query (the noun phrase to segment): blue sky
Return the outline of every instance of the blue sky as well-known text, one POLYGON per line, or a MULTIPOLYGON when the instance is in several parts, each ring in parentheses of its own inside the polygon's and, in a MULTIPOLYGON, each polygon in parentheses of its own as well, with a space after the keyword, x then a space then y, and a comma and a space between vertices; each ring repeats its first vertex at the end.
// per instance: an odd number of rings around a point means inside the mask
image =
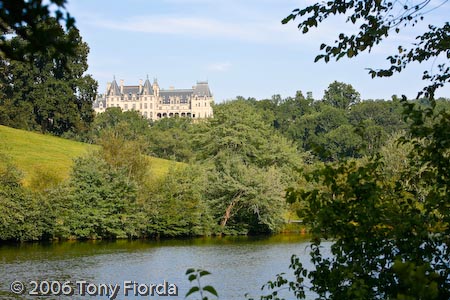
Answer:
MULTIPOLYGON (((365 68, 387 66, 386 56, 393 53, 399 44, 409 45, 428 23, 443 24, 448 18, 450 7, 448 3, 426 15, 424 22, 415 28, 402 30, 399 35, 395 35, 368 54, 364 54, 350 60, 346 59, 326 64, 313 62, 322 42, 333 42, 340 32, 347 32, 353 28, 339 17, 329 20, 307 35, 303 35, 297 30, 295 22, 281 26, 281 22, 292 10, 314 1, 274 0, 132 0, 125 1, 107 0, 68 0, 67 10, 75 17, 77 26, 90 48, 88 72, 99 82, 99 93, 104 93, 107 83, 115 76, 117 80, 123 79, 126 85, 136 85, 140 79, 157 77, 160 87, 191 88, 197 81, 208 80, 216 102, 234 98, 238 95, 260 99, 269 98, 276 93, 284 97, 293 96, 298 89, 305 93, 311 91, 315 99, 320 99, 328 85, 335 80, 351 84, 361 95, 363 99, 390 99, 393 94, 414 97, 424 84, 421 80, 423 67, 430 71, 437 67, 437 62, 410 66, 402 73, 388 79, 371 79, 365 68)), ((450 98, 450 85, 446 86, 437 95, 450 98)))

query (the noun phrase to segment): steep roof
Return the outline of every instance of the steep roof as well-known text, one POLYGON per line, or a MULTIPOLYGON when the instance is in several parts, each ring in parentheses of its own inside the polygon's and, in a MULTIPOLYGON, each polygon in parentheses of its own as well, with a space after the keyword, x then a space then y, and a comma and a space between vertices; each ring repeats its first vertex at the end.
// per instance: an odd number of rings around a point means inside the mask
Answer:
POLYGON ((120 89, 118 85, 117 84, 116 80, 114 79, 110 87, 108 92, 107 90, 107 95, 120 95, 121 93, 120 94, 120 89))
POLYGON ((153 95, 153 89, 151 84, 148 78, 148 76, 145 82, 143 87, 142 94, 153 95))
POLYGON ((161 97, 165 100, 169 100, 171 96, 172 97, 178 97, 182 100, 187 100, 193 94, 193 90, 191 89, 175 89, 171 90, 161 90, 160 93, 161 97))
MULTIPOLYGON (((166 100, 170 97, 178 97, 182 99, 188 98, 194 95, 204 97, 212 97, 212 94, 209 88, 208 82, 204 81, 198 81, 196 86, 193 87, 193 89, 177 89, 161 90, 160 93, 162 97, 166 100)), ((121 90, 114 78, 107 93, 108 96, 113 95, 133 95, 140 94, 153 95, 154 91, 152 85, 147 76, 147 78, 142 88, 141 92, 139 92, 140 89, 138 85, 128 86, 123 86, 123 93, 121 93, 121 90)), ((156 79, 154 81, 154 85, 158 85, 156 79)))
POLYGON ((106 109, 106 98, 101 94, 99 94, 99 96, 98 94, 93 102, 93 108, 98 108, 100 107, 100 103, 102 103, 104 109, 105 107, 106 109))
POLYGON ((209 88, 208 82, 204 81, 199 81, 196 86, 195 86, 193 91, 194 95, 201 96, 212 97, 212 95, 209 88))
POLYGON ((139 86, 123 86, 123 93, 124 95, 133 94, 139 94, 139 86))

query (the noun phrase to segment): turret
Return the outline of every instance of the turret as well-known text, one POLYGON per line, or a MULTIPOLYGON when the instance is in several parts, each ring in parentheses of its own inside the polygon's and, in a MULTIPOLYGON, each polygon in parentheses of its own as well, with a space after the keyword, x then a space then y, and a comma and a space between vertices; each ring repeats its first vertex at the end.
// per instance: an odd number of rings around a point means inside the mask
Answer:
POLYGON ((153 89, 151 84, 148 78, 148 75, 147 78, 145 82, 144 83, 143 89, 142 92, 144 95, 153 95, 153 89))
POLYGON ((120 91, 116 81, 114 77, 112 83, 107 85, 107 94, 108 96, 112 95, 116 96, 120 95, 120 91))
POLYGON ((158 98, 160 90, 160 89, 156 78, 154 78, 153 86, 153 90, 155 94, 155 96, 157 96, 158 98))

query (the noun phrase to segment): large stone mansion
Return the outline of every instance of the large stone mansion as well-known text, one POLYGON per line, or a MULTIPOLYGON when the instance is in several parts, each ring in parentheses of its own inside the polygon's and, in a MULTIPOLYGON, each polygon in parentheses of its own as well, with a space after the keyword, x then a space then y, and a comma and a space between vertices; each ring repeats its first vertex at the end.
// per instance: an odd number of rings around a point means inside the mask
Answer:
POLYGON ((123 111, 132 110, 138 111, 144 116, 152 120, 156 120, 166 117, 175 117, 206 118, 213 116, 213 111, 211 105, 214 100, 209 88, 208 82, 200 81, 190 89, 175 89, 172 87, 167 90, 160 88, 156 79, 151 84, 148 78, 143 84, 141 79, 138 85, 125 86, 122 79, 119 86, 114 78, 112 82, 107 84, 106 93, 98 95, 93 104, 94 109, 97 114, 103 112, 110 107, 120 107, 123 111))

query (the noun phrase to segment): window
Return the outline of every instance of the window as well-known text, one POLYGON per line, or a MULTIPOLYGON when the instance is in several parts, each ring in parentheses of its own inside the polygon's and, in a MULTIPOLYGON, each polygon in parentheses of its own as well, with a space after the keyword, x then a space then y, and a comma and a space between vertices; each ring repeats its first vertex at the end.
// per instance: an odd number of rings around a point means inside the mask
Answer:
POLYGON ((144 103, 144 109, 147 109, 147 103, 144 103))
POLYGON ((136 104, 133 103, 132 105, 132 109, 135 110, 136 108, 136 104))
POLYGON ((125 104, 124 107, 125 110, 129 109, 128 108, 128 104, 125 104))

